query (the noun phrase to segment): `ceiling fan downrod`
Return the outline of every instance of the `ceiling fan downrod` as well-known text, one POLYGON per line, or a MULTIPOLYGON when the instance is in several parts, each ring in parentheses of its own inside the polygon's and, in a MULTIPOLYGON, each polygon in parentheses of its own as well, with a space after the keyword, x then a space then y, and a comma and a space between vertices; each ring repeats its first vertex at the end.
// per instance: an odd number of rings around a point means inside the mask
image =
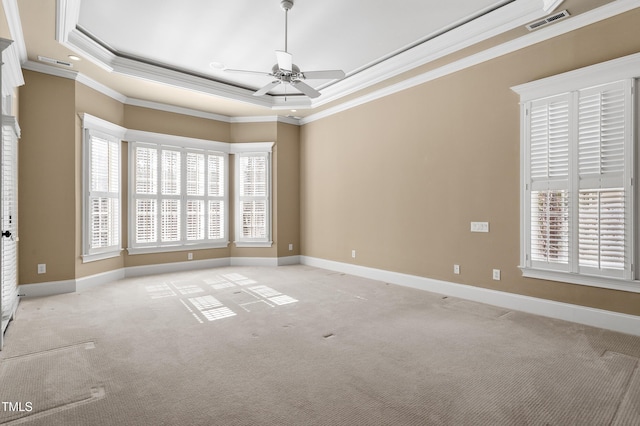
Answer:
POLYGON ((287 44, 288 36, 288 14, 289 10, 293 7, 294 1, 295 0, 281 0, 281 6, 282 8, 285 12, 285 36, 284 51, 288 53, 288 42, 287 44))

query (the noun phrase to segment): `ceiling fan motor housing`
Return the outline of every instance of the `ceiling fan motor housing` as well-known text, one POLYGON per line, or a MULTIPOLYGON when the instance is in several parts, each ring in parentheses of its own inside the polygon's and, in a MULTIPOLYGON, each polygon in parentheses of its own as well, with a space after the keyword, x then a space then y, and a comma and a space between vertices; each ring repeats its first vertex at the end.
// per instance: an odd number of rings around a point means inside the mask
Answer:
POLYGON ((281 7, 286 11, 290 10, 293 6, 294 2, 294 0, 281 0, 281 7))
POLYGON ((272 68, 272 75, 282 82, 291 82, 300 80, 304 78, 302 73, 297 65, 293 64, 292 71, 287 71, 280 69, 278 64, 275 64, 272 68))

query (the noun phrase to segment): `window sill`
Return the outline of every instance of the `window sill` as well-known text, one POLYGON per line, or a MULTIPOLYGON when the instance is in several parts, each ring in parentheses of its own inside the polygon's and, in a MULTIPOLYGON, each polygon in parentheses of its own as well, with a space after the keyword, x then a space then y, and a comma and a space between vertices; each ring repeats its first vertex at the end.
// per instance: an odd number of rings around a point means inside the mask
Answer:
POLYGON ((529 278, 548 280, 568 283, 616 290, 629 292, 640 293, 640 281, 636 280, 628 280, 597 276, 547 270, 529 268, 520 266, 524 277, 529 278))
POLYGON ((259 248, 267 248, 272 247, 273 243, 272 241, 235 241, 234 243, 236 247, 241 248, 252 248, 250 247, 259 248))
POLYGON ((117 249, 116 251, 112 251, 100 253, 90 254, 86 254, 82 255, 82 263, 88 263, 107 259, 111 258, 120 257, 122 249, 117 249))
POLYGON ((228 247, 229 242, 220 242, 222 243, 200 244, 191 244, 193 245, 186 244, 182 245, 160 246, 136 247, 131 247, 127 248, 127 252, 129 255, 146 254, 159 253, 172 252, 176 252, 205 249, 224 248, 228 247))

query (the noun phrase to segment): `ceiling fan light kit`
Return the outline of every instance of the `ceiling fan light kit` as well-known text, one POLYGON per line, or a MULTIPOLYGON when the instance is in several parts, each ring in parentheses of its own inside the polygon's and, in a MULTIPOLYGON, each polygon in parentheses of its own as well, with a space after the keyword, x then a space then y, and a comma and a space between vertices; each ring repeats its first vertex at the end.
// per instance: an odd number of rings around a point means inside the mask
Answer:
POLYGON ((295 88, 303 94, 311 98, 316 98, 320 96, 320 92, 303 81, 309 79, 341 79, 345 77, 344 71, 340 70, 329 70, 311 71, 303 72, 293 61, 292 54, 287 51, 288 43, 288 12, 293 6, 295 0, 281 0, 280 4, 285 13, 285 42, 284 50, 275 50, 277 63, 274 65, 269 73, 256 71, 231 69, 224 69, 228 72, 258 74, 273 77, 272 81, 252 94, 255 96, 261 96, 265 95, 272 89, 281 84, 287 84, 295 88))

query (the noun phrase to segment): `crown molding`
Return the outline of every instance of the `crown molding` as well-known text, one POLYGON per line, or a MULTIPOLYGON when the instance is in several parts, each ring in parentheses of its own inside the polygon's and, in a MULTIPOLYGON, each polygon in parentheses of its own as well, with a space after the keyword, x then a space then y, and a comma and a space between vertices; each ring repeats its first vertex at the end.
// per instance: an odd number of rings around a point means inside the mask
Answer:
POLYGON ((18 9, 17 0, 2 0, 5 15, 11 36, 14 42, 14 47, 16 50, 15 54, 19 59, 18 65, 19 64, 27 60, 27 51, 18 9))
POLYGON ((556 9, 565 1, 563 0, 543 0, 543 10, 547 13, 551 13, 556 9))
POLYGON ((17 0, 1 0, 10 34, 13 42, 6 49, 3 54, 3 61, 5 65, 3 72, 2 84, 3 88, 3 93, 9 93, 15 88, 24 85, 24 80, 21 68, 21 64, 27 57, 27 53, 17 4, 17 0))
POLYGON ((127 98, 126 96, 91 78, 77 71, 62 68, 38 62, 28 60, 22 64, 22 68, 28 70, 63 78, 74 80, 107 96, 122 103, 126 102, 127 98))
POLYGON ((172 105, 150 101, 132 98, 126 98, 126 101, 122 102, 127 105, 140 107, 157 110, 184 115, 218 121, 227 123, 231 123, 231 117, 224 115, 217 114, 193 109, 172 105))
POLYGON ((415 68, 444 57, 455 52, 483 41, 497 35, 545 16, 540 0, 517 0, 485 14, 467 23, 454 27, 450 30, 440 35, 434 34, 428 36, 426 41, 412 48, 407 48, 402 52, 374 66, 369 67, 348 78, 323 89, 323 95, 311 104, 315 107, 320 106, 384 81, 415 68))
POLYGON ((279 122, 287 124, 299 125, 300 121, 298 118, 289 116, 279 116, 253 116, 235 117, 231 117, 230 120, 231 123, 249 123, 272 122, 279 122))
POLYGON ((233 117, 167 104, 152 101, 130 98, 102 84, 79 72, 33 61, 26 61, 22 66, 23 69, 63 78, 74 80, 107 96, 126 105, 141 107, 190 116, 229 123, 244 123, 277 122, 299 125, 299 120, 293 117, 273 116, 255 116, 233 117))
POLYGON ((637 0, 617 0, 590 11, 561 21, 553 25, 543 28, 524 36, 454 62, 368 94, 301 119, 299 124, 304 125, 370 102, 459 71, 513 52, 586 26, 640 7, 637 0))
POLYGON ((73 70, 65 69, 59 67, 48 65, 43 63, 30 60, 28 60, 22 63, 22 68, 26 70, 32 71, 63 78, 74 80, 78 79, 79 72, 73 70))
POLYGON ((198 76, 120 56, 102 46, 77 29, 81 0, 57 0, 57 23, 56 38, 63 45, 108 71, 134 77, 146 79, 207 94, 226 98, 276 110, 314 108, 336 100, 419 66, 539 18, 547 14, 543 8, 547 4, 540 0, 515 0, 494 10, 483 11, 479 17, 468 22, 460 22, 437 33, 428 35, 424 40, 416 45, 406 46, 394 52, 390 58, 375 64, 370 64, 352 73, 344 79, 323 88, 320 98, 312 100, 305 96, 268 96, 254 97, 252 89, 241 88, 204 77, 198 76))
POLYGON ((3 71, 2 72, 2 92, 6 94, 10 93, 17 87, 24 85, 24 79, 20 65, 19 50, 15 42, 8 45, 2 54, 3 71))

